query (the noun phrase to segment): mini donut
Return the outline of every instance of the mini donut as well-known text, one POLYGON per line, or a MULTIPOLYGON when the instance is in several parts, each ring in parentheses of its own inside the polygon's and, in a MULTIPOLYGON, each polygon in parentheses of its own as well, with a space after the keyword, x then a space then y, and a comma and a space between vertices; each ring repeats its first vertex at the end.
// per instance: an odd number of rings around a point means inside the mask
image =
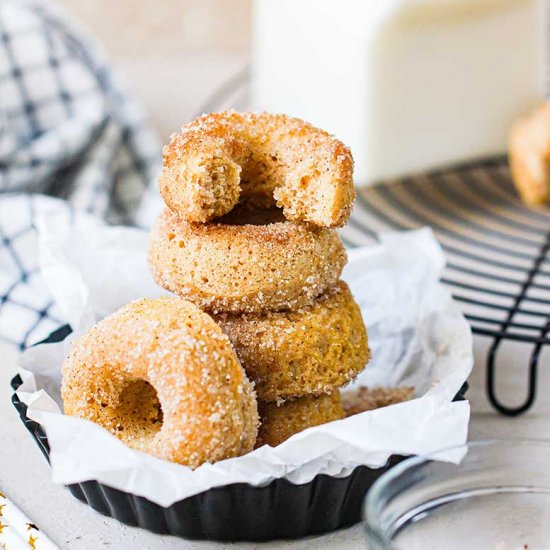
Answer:
POLYGON ((75 342, 63 366, 62 395, 65 413, 98 423, 131 447, 158 457, 195 468, 201 464, 241 455, 253 449, 256 438, 258 422, 257 405, 252 385, 238 361, 228 339, 212 319, 191 303, 176 297, 166 297, 155 300, 145 299, 132 302, 101 321, 75 342))
POLYGON ((237 354, 249 377, 254 382, 258 399, 262 401, 274 401, 302 395, 326 393, 349 382, 363 370, 370 357, 366 331, 360 311, 346 283, 340 281, 335 284, 311 306, 298 310, 274 313, 234 315, 222 314, 213 317, 229 337, 237 354))
POLYGON ((228 111, 204 115, 182 127, 181 133, 172 135, 170 143, 163 150, 163 168, 159 181, 159 190, 166 204, 183 219, 190 222, 206 222, 229 213, 239 201, 249 201, 267 207, 276 205, 284 209, 287 220, 308 222, 327 227, 339 227, 344 225, 349 217, 355 197, 353 178, 353 161, 350 149, 328 133, 298 119, 279 114, 257 113, 242 113, 228 111))
POLYGON ((285 221, 276 221, 281 213, 269 212, 262 214, 265 224, 255 225, 259 220, 251 220, 250 216, 260 216, 260 212, 251 213, 248 209, 238 210, 244 218, 237 219, 236 213, 218 223, 205 224, 189 223, 181 220, 167 208, 155 223, 150 236, 148 259, 150 270, 156 282, 164 288, 197 304, 201 309, 216 312, 224 311, 235 313, 290 309, 307 305, 338 279, 347 260, 343 245, 335 230, 285 221))
POLYGON ((260 426, 256 443, 256 449, 266 444, 275 447, 297 433, 309 428, 344 418, 344 413, 339 390, 317 396, 305 396, 280 403, 274 402, 258 402, 258 409, 260 417, 260 426))
POLYGON ((530 206, 539 206, 550 201, 550 101, 547 100, 530 114, 516 121, 511 129, 509 137, 509 164, 514 183, 523 202, 530 206))

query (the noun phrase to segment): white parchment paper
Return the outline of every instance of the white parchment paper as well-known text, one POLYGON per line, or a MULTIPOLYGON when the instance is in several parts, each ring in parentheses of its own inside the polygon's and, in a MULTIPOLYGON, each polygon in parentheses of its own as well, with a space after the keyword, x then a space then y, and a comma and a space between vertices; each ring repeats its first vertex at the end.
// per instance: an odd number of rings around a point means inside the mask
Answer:
MULTIPOLYGON (((265 446, 244 456, 204 465, 194 470, 132 450, 102 428, 88 421, 63 415, 60 394, 60 369, 71 339, 61 343, 40 345, 26 351, 20 358, 20 372, 24 381, 17 394, 28 406, 28 416, 43 425, 48 434, 53 480, 65 484, 95 479, 114 487, 143 496, 163 506, 213 487, 238 482, 262 485, 282 476, 297 484, 307 482, 320 473, 345 476, 357 465, 382 466, 391 454, 421 454, 466 442, 470 406, 465 402, 452 403, 452 399, 468 376, 473 364, 471 332, 459 309, 439 280, 444 264, 444 255, 429 229, 384 235, 379 245, 352 250, 343 277, 349 284, 362 309, 374 358, 354 384, 391 386, 412 385, 417 389, 415 399, 303 431, 275 448, 265 446)), ((91 217, 58 215, 39 222, 41 268, 48 287, 76 334, 90 327, 94 322, 134 299, 165 294, 152 281, 146 266, 147 232, 137 229, 106 226, 91 217)))

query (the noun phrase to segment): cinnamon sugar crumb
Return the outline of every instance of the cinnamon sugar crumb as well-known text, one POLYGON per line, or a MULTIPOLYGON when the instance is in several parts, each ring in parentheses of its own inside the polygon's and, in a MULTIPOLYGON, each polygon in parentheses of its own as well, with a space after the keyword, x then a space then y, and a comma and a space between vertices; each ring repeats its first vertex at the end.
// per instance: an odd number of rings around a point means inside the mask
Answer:
POLYGON ((359 413, 395 404, 409 400, 413 397, 415 388, 413 387, 401 387, 397 388, 377 387, 374 388, 361 387, 350 390, 342 394, 342 402, 346 417, 348 417, 359 413))

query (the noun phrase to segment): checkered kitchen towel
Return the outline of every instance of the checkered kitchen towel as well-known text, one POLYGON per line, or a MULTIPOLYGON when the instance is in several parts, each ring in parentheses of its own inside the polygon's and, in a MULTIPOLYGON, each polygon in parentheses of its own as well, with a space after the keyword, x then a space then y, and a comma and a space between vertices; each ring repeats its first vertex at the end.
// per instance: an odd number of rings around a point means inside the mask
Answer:
POLYGON ((37 245, 33 221, 38 214, 61 209, 73 209, 76 214, 82 210, 101 217, 112 223, 134 223, 136 211, 144 192, 156 178, 160 160, 160 147, 136 105, 125 95, 107 63, 101 50, 78 24, 50 0, 0 0, 0 339, 9 341, 21 349, 43 337, 59 325, 59 320, 37 271, 37 245))

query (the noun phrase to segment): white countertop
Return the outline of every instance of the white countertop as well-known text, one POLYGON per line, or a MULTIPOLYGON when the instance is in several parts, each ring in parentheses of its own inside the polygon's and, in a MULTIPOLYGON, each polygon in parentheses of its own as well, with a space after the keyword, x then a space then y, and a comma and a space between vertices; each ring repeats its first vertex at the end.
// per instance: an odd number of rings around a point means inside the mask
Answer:
MULTIPOLYGON (((272 548, 294 548, 302 550, 315 548, 354 549, 365 548, 365 542, 361 528, 357 526, 328 535, 297 541, 260 544, 218 544, 210 542, 185 541, 171 536, 159 536, 137 528, 128 527, 97 513, 71 496, 68 490, 50 482, 48 464, 20 421, 10 401, 11 393, 9 381, 15 372, 16 351, 0 343, 0 486, 13 501, 62 548, 84 550, 107 548, 119 550, 179 549, 272 548)), ((528 414, 515 418, 503 417, 492 411, 486 400, 484 388, 485 356, 488 339, 476 339, 476 366, 470 381, 469 397, 473 412, 469 439, 515 437, 550 438, 550 401, 546 397, 550 382, 547 371, 550 355, 550 349, 542 353, 539 373, 540 385, 539 396, 535 406, 528 414)), ((526 381, 527 356, 523 345, 505 344, 502 351, 502 373, 500 386, 503 395, 518 399, 526 381)))

